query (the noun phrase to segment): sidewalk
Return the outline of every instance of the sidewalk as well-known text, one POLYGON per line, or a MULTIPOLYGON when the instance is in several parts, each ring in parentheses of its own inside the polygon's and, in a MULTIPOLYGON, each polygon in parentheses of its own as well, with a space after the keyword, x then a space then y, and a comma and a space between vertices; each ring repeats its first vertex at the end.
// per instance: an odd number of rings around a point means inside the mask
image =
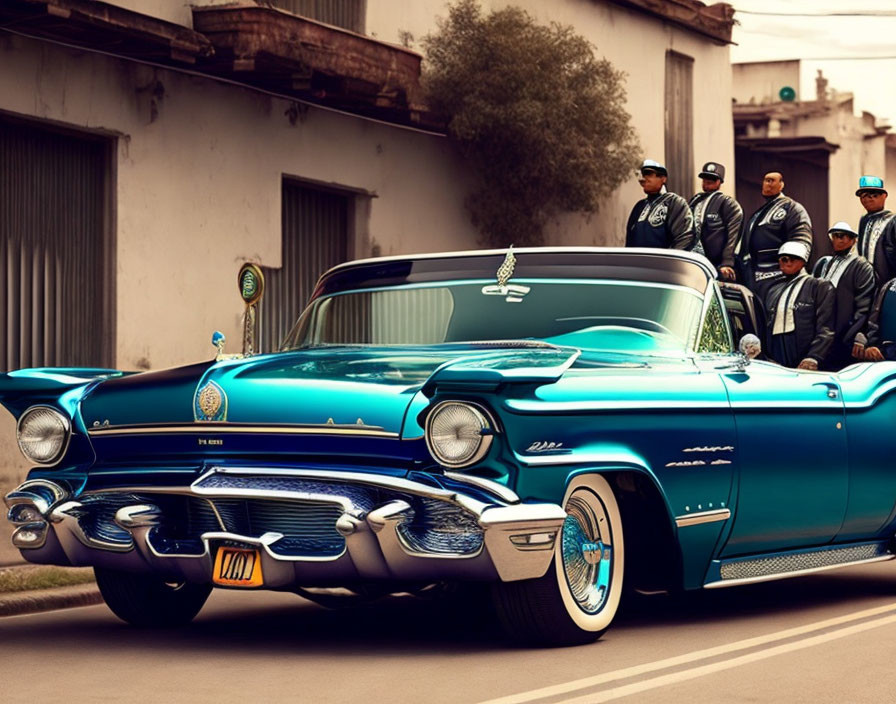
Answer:
POLYGON ((0 617, 102 603, 102 599, 96 585, 92 580, 92 570, 88 568, 65 568, 41 565, 20 564, 0 567, 0 617))

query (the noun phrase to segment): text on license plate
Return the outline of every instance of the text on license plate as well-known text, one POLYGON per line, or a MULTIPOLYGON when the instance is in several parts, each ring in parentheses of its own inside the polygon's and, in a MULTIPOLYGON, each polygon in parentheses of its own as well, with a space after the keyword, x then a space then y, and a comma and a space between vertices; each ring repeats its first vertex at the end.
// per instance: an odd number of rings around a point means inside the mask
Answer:
POLYGON ((217 550, 214 568, 213 578, 215 583, 227 586, 250 587, 261 586, 263 582, 260 555, 257 549, 229 547, 222 547, 217 550))

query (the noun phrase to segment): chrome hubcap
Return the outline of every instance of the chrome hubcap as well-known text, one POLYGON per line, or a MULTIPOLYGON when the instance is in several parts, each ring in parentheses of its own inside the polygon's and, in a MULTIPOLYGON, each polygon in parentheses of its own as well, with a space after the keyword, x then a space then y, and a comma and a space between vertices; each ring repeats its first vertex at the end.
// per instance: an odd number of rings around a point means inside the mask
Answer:
POLYGON ((568 515, 564 523, 561 546, 563 568, 571 593, 577 604, 585 613, 593 614, 599 612, 606 602, 609 592, 613 559, 612 538, 609 532, 609 523, 602 507, 595 508, 592 503, 574 494, 570 499, 566 508, 568 515))

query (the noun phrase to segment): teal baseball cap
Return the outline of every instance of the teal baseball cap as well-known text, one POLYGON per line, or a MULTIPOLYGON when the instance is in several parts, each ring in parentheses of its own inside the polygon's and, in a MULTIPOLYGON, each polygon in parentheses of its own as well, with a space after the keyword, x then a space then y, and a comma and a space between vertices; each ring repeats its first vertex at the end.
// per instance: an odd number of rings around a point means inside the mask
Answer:
POLYGON ((884 187, 884 183, 881 177, 865 175, 860 177, 858 190, 857 190, 855 195, 858 196, 862 191, 881 192, 887 194, 887 192, 884 187))

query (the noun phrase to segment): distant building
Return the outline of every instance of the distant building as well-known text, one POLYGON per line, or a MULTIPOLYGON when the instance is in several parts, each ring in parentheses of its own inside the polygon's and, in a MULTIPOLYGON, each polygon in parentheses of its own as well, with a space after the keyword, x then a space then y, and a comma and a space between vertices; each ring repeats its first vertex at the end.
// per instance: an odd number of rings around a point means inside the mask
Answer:
POLYGON ((737 176, 737 196, 748 215, 762 204, 761 179, 767 171, 781 171, 784 175, 786 193, 807 206, 815 231, 815 258, 830 251, 827 229, 835 221, 844 220, 857 225, 862 210, 854 194, 859 177, 864 174, 887 175, 896 170, 896 143, 889 127, 867 112, 856 116, 852 93, 840 93, 828 87, 827 81, 820 72, 808 99, 800 90, 800 60, 737 64, 733 66, 734 121, 737 176))

